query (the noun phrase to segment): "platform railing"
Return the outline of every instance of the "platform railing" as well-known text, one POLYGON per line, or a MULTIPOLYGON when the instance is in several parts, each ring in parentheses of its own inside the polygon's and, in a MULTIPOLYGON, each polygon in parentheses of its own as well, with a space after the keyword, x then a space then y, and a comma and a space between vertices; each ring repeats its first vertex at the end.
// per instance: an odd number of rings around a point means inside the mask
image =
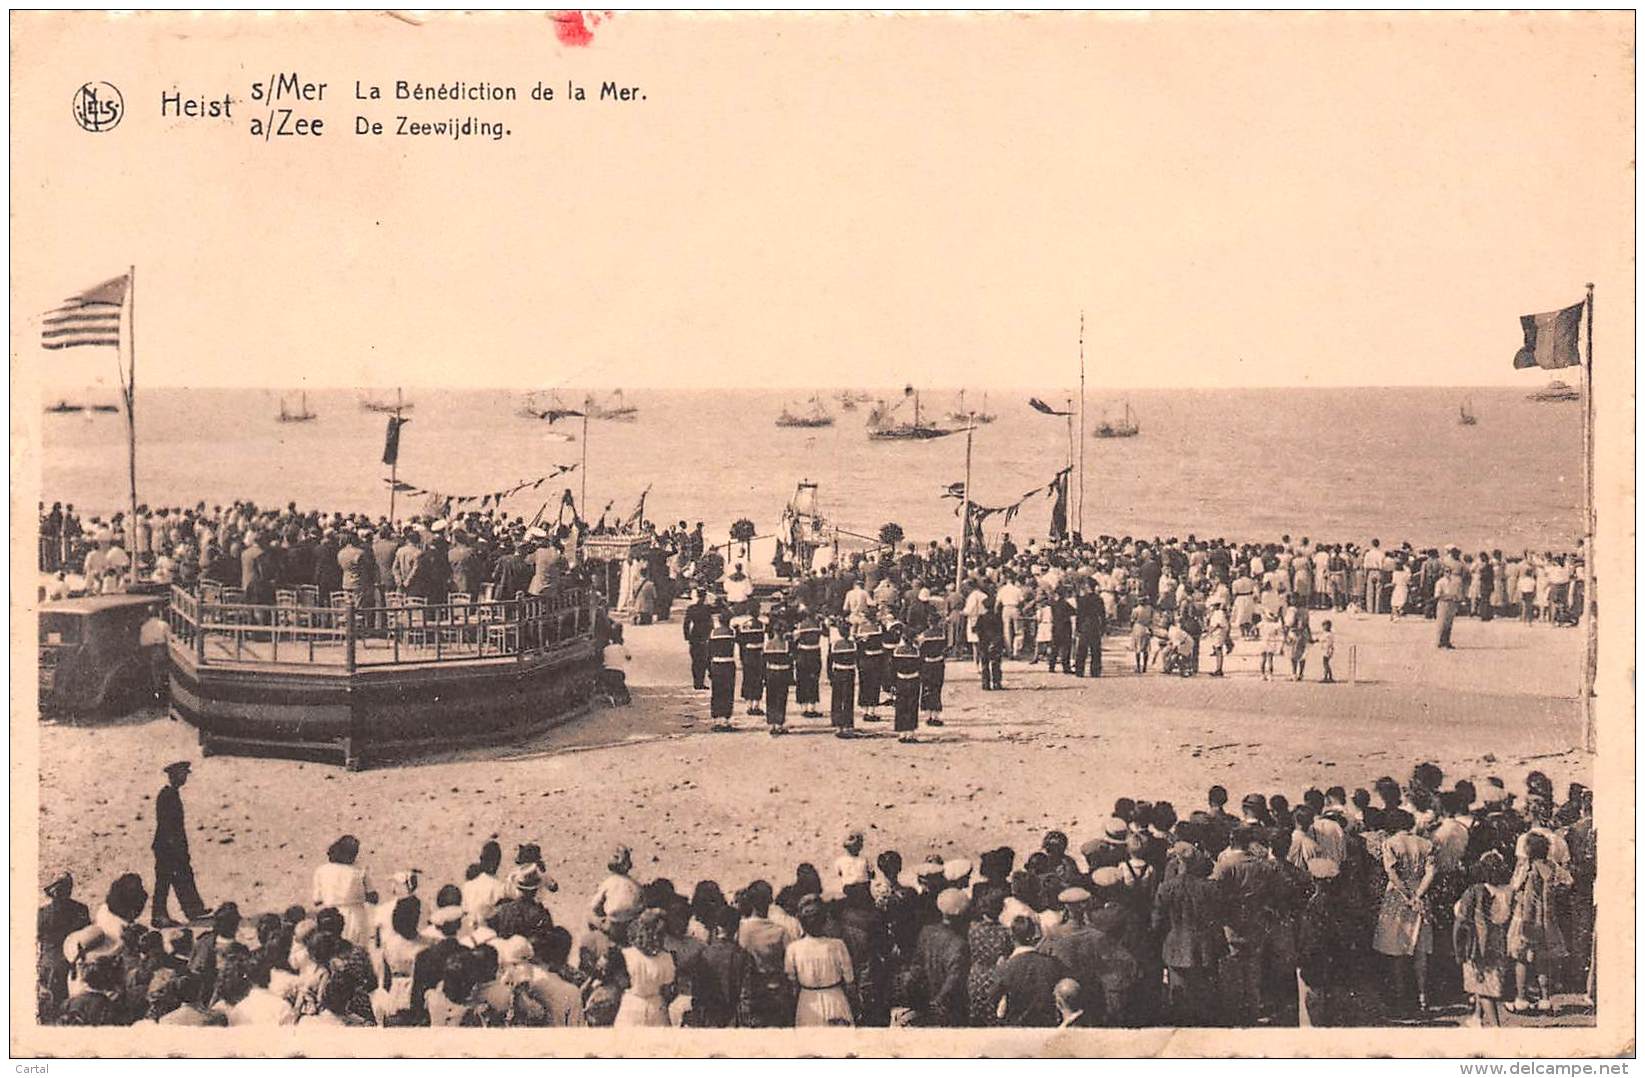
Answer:
POLYGON ((584 587, 563 587, 542 596, 519 595, 512 599, 426 603, 411 597, 357 606, 349 593, 334 593, 330 605, 302 605, 284 600, 271 605, 224 601, 212 592, 193 591, 174 585, 167 614, 172 641, 193 656, 196 665, 251 663, 340 665, 348 673, 362 667, 453 662, 514 657, 521 662, 592 633, 594 616, 584 587))

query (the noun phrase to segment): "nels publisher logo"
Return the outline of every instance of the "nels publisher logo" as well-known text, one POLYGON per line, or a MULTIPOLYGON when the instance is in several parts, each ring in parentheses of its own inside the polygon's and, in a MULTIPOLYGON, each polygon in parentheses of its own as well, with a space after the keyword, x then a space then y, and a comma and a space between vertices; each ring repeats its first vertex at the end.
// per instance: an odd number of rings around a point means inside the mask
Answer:
POLYGON ((76 90, 73 100, 73 115, 80 127, 89 132, 105 132, 117 127, 124 115, 123 98, 119 90, 109 82, 87 82, 76 90))

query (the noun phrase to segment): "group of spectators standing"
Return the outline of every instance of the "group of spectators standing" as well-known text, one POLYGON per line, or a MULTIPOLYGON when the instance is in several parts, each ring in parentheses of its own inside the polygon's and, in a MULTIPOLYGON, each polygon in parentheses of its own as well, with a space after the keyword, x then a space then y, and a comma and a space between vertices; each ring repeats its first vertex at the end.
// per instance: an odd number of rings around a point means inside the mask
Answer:
POLYGON ((186 928, 145 926, 146 885, 134 872, 116 879, 95 914, 74 899, 71 874, 52 878, 38 919, 39 1017, 47 1023, 106 1025, 366 1025, 787 1027, 916 1025, 941 1027, 1363 1024, 1447 1014, 1490 1025, 1509 1013, 1592 1006, 1595 840, 1592 795, 1574 782, 1561 802, 1543 772, 1529 773, 1521 802, 1495 777, 1453 782, 1425 762, 1402 784, 1385 775, 1366 789, 1306 789, 1298 799, 1251 793, 1231 812, 1224 789, 1213 786, 1203 807, 1181 814, 1170 803, 1120 797, 1095 834, 1072 851, 1066 834, 1051 831, 1026 858, 1003 846, 969 857, 937 852, 910 866, 896 849, 870 851, 855 830, 823 870, 804 862, 782 886, 760 878, 734 888, 706 878, 684 893, 668 878, 637 879, 630 850, 615 849, 590 900, 561 905, 541 847, 521 844, 511 865, 493 840, 457 880, 426 888, 418 871, 395 872, 381 889, 360 863, 361 843, 351 835, 336 840, 298 905, 248 918, 227 902, 186 928))

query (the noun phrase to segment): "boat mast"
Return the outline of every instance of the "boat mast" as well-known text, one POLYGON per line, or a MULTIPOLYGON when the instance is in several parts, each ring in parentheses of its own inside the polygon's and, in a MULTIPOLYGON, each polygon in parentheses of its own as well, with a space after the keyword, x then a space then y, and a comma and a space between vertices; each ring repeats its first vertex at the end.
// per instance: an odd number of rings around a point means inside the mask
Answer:
POLYGON ((1083 538, 1084 530, 1083 508, 1085 487, 1084 480, 1085 465, 1086 415, 1085 368, 1083 347, 1084 331, 1084 313, 1082 308, 1080 315, 1079 348, 1080 380, 1080 394, 1079 425, 1080 429, 1078 473, 1078 496, 1076 506, 1077 533, 1083 538))
POLYGON ((138 568, 136 542, 137 497, 135 454, 135 265, 128 266, 129 273, 127 291, 128 312, 127 355, 127 371, 122 372, 122 390, 125 398, 128 440, 128 488, 131 517, 127 529, 127 539, 131 578, 135 581, 138 568))
POLYGON ((1586 747, 1591 752, 1597 751, 1597 730, 1594 697, 1598 653, 1597 636, 1597 605, 1595 593, 1594 508, 1594 417, 1592 396, 1594 284, 1590 281, 1586 286, 1587 345, 1582 383, 1583 407, 1584 513, 1584 609, 1580 613, 1586 624, 1586 639, 1582 678, 1582 692, 1586 747))
POLYGON ((956 567, 955 589, 957 594, 964 580, 965 568, 965 561, 970 524, 970 490, 974 425, 968 424, 966 430, 966 443, 965 474, 963 491, 962 530, 956 567))

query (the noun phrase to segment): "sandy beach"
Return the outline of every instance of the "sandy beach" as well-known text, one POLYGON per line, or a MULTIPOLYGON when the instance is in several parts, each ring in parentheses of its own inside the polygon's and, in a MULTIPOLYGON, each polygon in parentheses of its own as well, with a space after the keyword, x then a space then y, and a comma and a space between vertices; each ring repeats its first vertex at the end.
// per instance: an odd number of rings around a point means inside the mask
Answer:
POLYGON ((865 828, 870 854, 894 847, 911 863, 934 851, 952 857, 1007 843, 1026 857, 1049 827, 1065 829, 1077 844, 1091 835, 1118 796, 1169 798, 1182 813, 1201 805, 1208 785, 1297 796, 1309 785, 1367 786, 1382 773, 1404 779, 1415 762, 1431 759, 1451 777, 1501 775, 1515 791, 1531 767, 1548 772, 1561 792, 1569 781, 1591 782, 1575 692, 1582 633, 1504 621, 1459 623, 1453 653, 1433 649, 1431 622, 1344 615, 1336 619, 1339 685, 1259 681, 1252 645, 1238 646, 1225 679, 1136 676, 1119 637, 1109 638, 1104 679, 1092 682, 1008 663, 1005 693, 982 695, 970 663, 950 663, 947 726, 916 745, 899 745, 883 725, 870 740, 839 741, 817 720, 799 720, 794 737, 772 740, 751 719, 735 734, 709 732, 706 694, 691 690, 678 621, 632 629, 634 706, 598 709, 525 745, 444 755, 359 773, 312 763, 200 755, 192 728, 150 711, 110 725, 45 725, 41 743, 41 868, 73 870, 85 900, 96 902, 117 873, 134 869, 151 877, 152 805, 166 762, 186 758, 196 765, 184 793, 196 870, 207 902, 235 899, 246 912, 306 901, 311 873, 339 833, 359 835, 363 862, 379 879, 406 866, 424 870, 429 896, 442 882, 457 881, 484 841, 540 842, 561 891, 552 906, 562 922, 576 923, 613 846, 632 845, 640 878, 667 876, 684 892, 704 876, 734 887, 758 877, 787 882, 797 862, 830 863, 847 828, 865 828), (1358 683, 1348 683, 1350 647, 1356 651, 1358 683))

